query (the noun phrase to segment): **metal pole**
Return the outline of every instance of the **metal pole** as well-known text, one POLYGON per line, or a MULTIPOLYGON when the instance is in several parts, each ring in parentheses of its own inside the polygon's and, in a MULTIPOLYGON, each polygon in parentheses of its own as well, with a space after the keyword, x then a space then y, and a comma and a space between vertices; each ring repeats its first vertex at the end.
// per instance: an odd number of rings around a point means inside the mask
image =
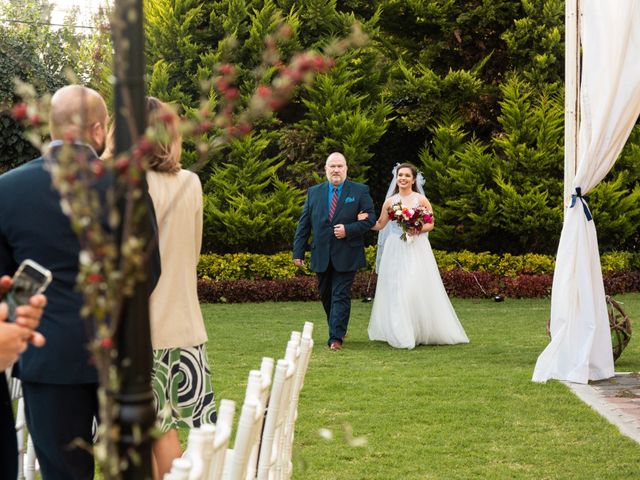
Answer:
MULTIPOLYGON (((152 479, 151 456, 151 439, 149 435, 155 421, 155 411, 151 386, 152 350, 150 341, 149 308, 150 281, 148 274, 145 280, 138 283, 132 296, 125 299, 117 333, 118 361, 120 388, 116 395, 118 410, 117 422, 120 426, 119 449, 120 460, 126 460, 122 479, 143 480, 152 479)), ((115 153, 127 152, 145 129, 144 56, 143 7, 142 0, 116 0, 113 24, 115 71, 116 76, 114 113, 116 130, 115 137, 115 153)), ((134 234, 148 240, 152 237, 147 220, 148 212, 144 194, 134 205, 135 211, 143 214, 135 217, 144 219, 132 226, 134 234)), ((147 188, 145 176, 143 172, 141 185, 144 192, 147 188)), ((121 225, 119 239, 123 238, 121 225)), ((121 212, 125 211, 123 201, 121 212)))
POLYGON ((565 9, 565 123, 564 156, 565 161, 564 176, 564 203, 565 207, 570 203, 577 166, 577 153, 579 118, 579 96, 580 48, 580 0, 566 0, 565 9))

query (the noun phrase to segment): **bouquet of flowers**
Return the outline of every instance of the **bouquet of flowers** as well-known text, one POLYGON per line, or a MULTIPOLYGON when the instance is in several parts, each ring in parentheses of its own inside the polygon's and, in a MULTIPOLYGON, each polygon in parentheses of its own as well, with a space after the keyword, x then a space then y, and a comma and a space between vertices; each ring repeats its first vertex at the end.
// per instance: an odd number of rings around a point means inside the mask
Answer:
POLYGON ((388 214, 390 219, 398 223, 402 229, 403 233, 400 237, 402 240, 407 241, 407 233, 411 230, 420 230, 424 224, 433 222, 433 214, 425 206, 419 206, 410 208, 405 206, 399 202, 392 205, 389 209, 388 214))

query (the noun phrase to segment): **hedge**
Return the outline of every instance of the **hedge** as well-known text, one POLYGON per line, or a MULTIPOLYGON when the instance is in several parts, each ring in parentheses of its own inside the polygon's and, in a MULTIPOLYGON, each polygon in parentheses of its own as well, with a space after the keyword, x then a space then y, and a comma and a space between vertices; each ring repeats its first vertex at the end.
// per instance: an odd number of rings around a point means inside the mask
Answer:
MULTIPOLYGON (((225 254, 202 254, 198 268, 198 278, 212 280, 262 280, 291 279, 298 276, 313 276, 307 267, 299 269, 293 265, 290 251, 272 255, 243 253, 225 254)), ((447 272, 458 269, 474 272, 482 272, 495 274, 501 277, 515 278, 521 275, 553 275, 555 259, 551 256, 537 254, 513 255, 509 254, 473 253, 468 251, 448 252, 435 250, 434 254, 441 272, 447 272)), ((627 270, 634 271, 640 270, 640 254, 627 252, 612 252, 601 255, 601 266, 604 274, 627 270)), ((373 272, 375 263, 375 245, 365 249, 367 264, 365 271, 373 272)))
MULTIPOLYGON (((310 276, 297 276, 284 279, 258 280, 241 279, 237 280, 222 280, 200 279, 197 284, 201 303, 229 303, 279 301, 300 301, 319 300, 315 278, 310 276)), ((506 276, 489 272, 470 272, 459 268, 441 272, 444 285, 449 295, 462 298, 490 298, 498 294, 511 298, 541 298, 550 295, 552 281, 552 274, 522 274, 514 276, 506 276)), ((633 291, 640 291, 640 271, 622 270, 603 274, 606 293, 612 295, 633 291)), ((376 275, 370 272, 358 272, 353 284, 352 295, 354 299, 373 297, 375 293, 376 275)))

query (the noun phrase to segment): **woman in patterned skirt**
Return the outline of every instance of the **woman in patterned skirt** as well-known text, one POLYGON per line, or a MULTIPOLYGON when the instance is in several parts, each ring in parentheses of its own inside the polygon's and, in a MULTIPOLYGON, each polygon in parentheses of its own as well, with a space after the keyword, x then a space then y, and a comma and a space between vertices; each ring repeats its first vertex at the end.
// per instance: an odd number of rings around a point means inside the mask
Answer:
POLYGON ((201 249, 203 218, 203 203, 201 182, 195 173, 182 169, 180 163, 182 143, 178 128, 179 118, 169 106, 152 97, 147 97, 147 108, 150 127, 156 130, 155 137, 159 139, 149 165, 147 180, 157 219, 161 262, 161 277, 150 298, 150 314, 152 345, 154 352, 153 385, 162 435, 154 442, 153 451, 156 462, 158 479, 170 470, 172 461, 182 455, 177 427, 197 427, 204 423, 216 423, 216 414, 213 389, 205 345, 207 336, 197 296, 197 266, 201 249))

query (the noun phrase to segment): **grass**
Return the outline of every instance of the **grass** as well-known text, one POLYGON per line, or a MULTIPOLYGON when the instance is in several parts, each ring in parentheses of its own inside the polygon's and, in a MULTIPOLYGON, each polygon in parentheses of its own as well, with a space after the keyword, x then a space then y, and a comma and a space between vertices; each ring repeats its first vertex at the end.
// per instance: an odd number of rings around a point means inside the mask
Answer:
MULTIPOLYGON (((640 446, 625 436, 556 381, 538 385, 530 381, 535 361, 548 342, 545 327, 549 314, 549 300, 510 300, 498 304, 487 300, 452 300, 472 343, 465 346, 421 346, 411 351, 394 349, 381 342, 369 342, 366 331, 371 305, 354 300, 348 338, 342 351, 330 352, 326 346, 326 324, 320 303, 294 303, 202 305, 209 334, 208 350, 214 376, 217 401, 225 397, 241 403, 249 370, 258 368, 262 356, 283 357, 290 330, 301 328, 306 319, 315 322, 315 346, 300 401, 295 443, 294 479, 616 479, 637 478, 640 471, 640 446), (333 440, 327 440, 318 433, 323 428, 333 431, 333 440), (355 446, 351 436, 367 438, 366 446, 355 446)), ((616 365, 616 371, 640 371, 640 340, 633 340, 616 365)), ((632 319, 640 319, 640 293, 617 296, 632 319)))

